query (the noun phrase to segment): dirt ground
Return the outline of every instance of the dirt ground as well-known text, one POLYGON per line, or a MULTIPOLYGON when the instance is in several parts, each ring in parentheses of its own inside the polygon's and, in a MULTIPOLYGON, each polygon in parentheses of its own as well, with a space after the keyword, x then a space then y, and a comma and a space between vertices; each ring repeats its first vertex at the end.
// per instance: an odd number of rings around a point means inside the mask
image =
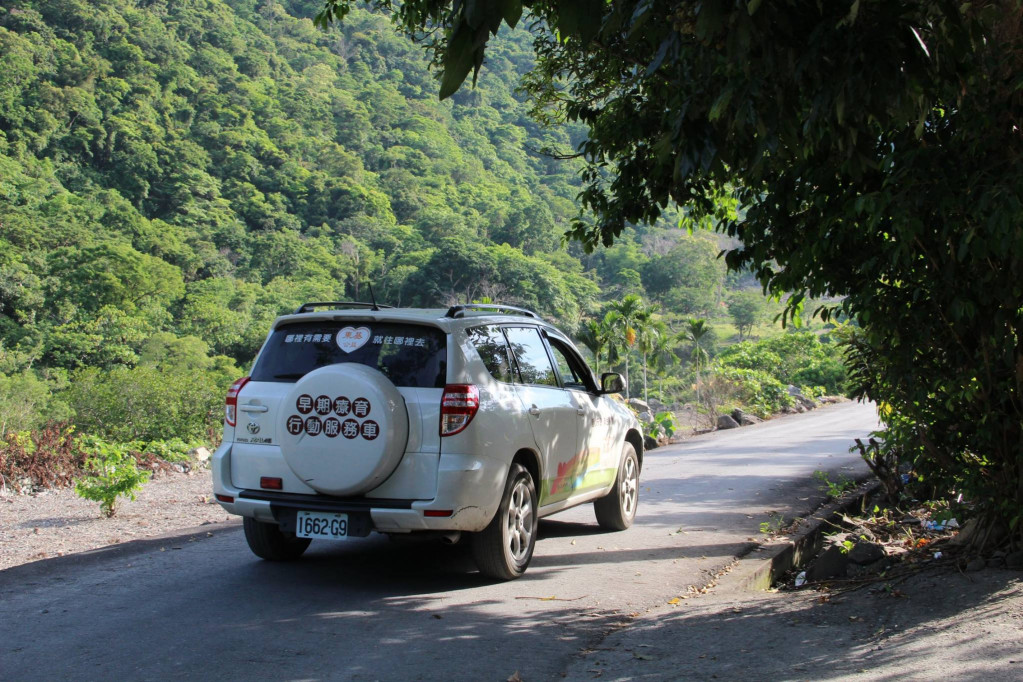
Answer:
POLYGON ((213 500, 211 474, 207 469, 186 473, 160 473, 144 486, 135 501, 120 500, 114 518, 101 518, 98 503, 79 498, 71 488, 44 491, 29 495, 0 494, 0 570, 38 560, 80 552, 133 540, 153 537, 206 524, 220 524, 229 520, 229 515, 213 500))

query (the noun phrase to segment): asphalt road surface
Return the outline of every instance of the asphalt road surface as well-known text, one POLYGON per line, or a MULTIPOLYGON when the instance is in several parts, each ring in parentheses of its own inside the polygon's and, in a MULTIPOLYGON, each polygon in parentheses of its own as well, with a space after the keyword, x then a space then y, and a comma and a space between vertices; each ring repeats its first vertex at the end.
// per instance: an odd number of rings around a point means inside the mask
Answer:
POLYGON ((873 407, 852 402, 741 429, 710 434, 645 454, 639 512, 631 530, 613 534, 597 529, 590 504, 542 521, 533 562, 523 578, 504 584, 480 578, 465 547, 394 543, 381 536, 338 543, 315 542, 299 563, 277 564, 260 561, 250 553, 239 529, 192 541, 171 541, 143 552, 84 561, 41 562, 0 572, 0 680, 268 679, 277 680, 506 680, 517 672, 523 681, 561 679, 580 651, 599 646, 604 635, 629 624, 630 618, 685 592, 690 585, 703 586, 720 569, 753 546, 761 523, 803 516, 823 499, 812 472, 826 470, 832 479, 865 475, 867 467, 847 448, 878 425, 873 407))

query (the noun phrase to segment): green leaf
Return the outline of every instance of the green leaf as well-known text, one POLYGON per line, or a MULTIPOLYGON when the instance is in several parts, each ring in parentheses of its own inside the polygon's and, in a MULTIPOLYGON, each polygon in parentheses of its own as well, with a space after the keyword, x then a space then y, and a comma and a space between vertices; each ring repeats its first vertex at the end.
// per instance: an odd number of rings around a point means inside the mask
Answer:
POLYGON ((725 16, 725 11, 723 3, 719 1, 709 0, 701 3, 695 27, 695 35, 701 40, 707 40, 715 36, 723 28, 725 16))
POLYGON ((603 0, 563 0, 558 5, 558 14, 557 27, 562 36, 571 35, 578 37, 585 44, 590 42, 599 32, 604 10, 606 6, 603 0))
POLYGON ((716 121, 727 107, 733 97, 734 91, 730 88, 723 91, 714 102, 708 114, 709 121, 716 121))
POLYGON ((501 13, 505 21, 511 28, 515 27, 521 17, 523 10, 521 0, 499 0, 501 13))
POLYGON ((748 13, 751 16, 755 14, 759 8, 761 4, 762 0, 750 0, 747 5, 748 13))
POLYGON ((464 19, 457 27, 449 41, 443 63, 443 71, 439 96, 442 101, 457 91, 473 68, 475 61, 473 32, 464 19))
POLYGON ((662 42, 659 49, 653 61, 648 66, 645 73, 648 76, 654 73, 660 66, 663 62, 672 43, 674 34, 662 42))
POLYGON ((860 0, 855 0, 851 6, 848 14, 846 18, 846 22, 851 26, 856 21, 860 7, 860 0))

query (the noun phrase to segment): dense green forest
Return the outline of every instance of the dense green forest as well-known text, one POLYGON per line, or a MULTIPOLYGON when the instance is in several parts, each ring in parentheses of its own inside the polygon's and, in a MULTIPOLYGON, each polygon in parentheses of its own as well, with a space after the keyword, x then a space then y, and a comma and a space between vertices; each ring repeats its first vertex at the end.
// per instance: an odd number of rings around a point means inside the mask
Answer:
MULTIPOLYGON (((541 126, 529 117, 530 105, 515 88, 532 63, 531 36, 526 30, 507 31, 488 50, 485 81, 442 102, 421 49, 396 33, 385 16, 355 9, 341 26, 319 31, 310 19, 321 7, 316 0, 10 0, 0 10, 0 434, 42 428, 46 423, 71 419, 79 430, 122 442, 214 438, 224 391, 254 357, 274 317, 310 300, 368 299, 368 283, 381 303, 429 307, 487 299, 532 307, 583 339, 600 368, 632 366, 632 392, 649 389, 666 401, 687 399, 716 352, 714 329, 735 318, 720 340, 748 334, 770 316, 760 291, 739 291, 750 279, 726 273, 719 240, 709 232, 678 230, 679 215, 667 214, 657 226, 628 230, 614 247, 589 254, 562 237, 578 211, 579 165, 543 152, 572 153, 582 139, 582 128, 541 126)), ((837 391, 845 377, 832 346, 805 332, 723 353, 717 374, 738 386, 751 377, 771 390, 729 394, 766 414, 785 405, 784 382, 837 391), (781 375, 778 353, 800 359, 781 375)))

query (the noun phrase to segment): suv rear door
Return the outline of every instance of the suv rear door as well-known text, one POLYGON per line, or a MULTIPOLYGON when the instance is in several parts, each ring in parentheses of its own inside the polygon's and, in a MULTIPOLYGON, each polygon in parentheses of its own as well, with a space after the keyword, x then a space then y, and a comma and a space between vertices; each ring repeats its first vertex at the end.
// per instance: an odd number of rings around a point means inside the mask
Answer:
POLYGON ((580 412, 578 439, 581 456, 585 463, 584 473, 576 483, 574 492, 583 493, 611 486, 617 474, 621 450, 614 441, 615 430, 610 427, 617 420, 608 398, 598 394, 594 376, 585 362, 566 340, 550 334, 548 339, 562 385, 567 389, 580 412))
POLYGON ((540 506, 563 500, 572 495, 576 478, 582 473, 585 462, 579 451, 578 435, 579 409, 570 392, 561 387, 545 342, 536 326, 505 326, 504 330, 516 365, 517 392, 528 414, 535 442, 543 458, 545 480, 539 483, 538 493, 540 506))
MULTIPOLYGON (((245 457, 248 465, 232 467, 233 484, 243 488, 258 487, 261 460, 273 456, 263 452, 267 446, 277 446, 280 435, 276 433, 283 398, 289 394, 295 382, 309 372, 326 365, 345 362, 355 362, 377 369, 388 377, 405 399, 410 422, 407 451, 439 453, 438 411, 446 375, 446 334, 436 327, 414 323, 316 317, 283 322, 271 332, 258 356, 250 377, 238 396, 238 412, 232 457, 245 457)), ((423 490, 418 495, 429 497, 433 490, 423 490)), ((314 492, 295 487, 290 492, 314 492)), ((317 409, 317 405, 308 405, 307 410, 317 409)), ((344 396, 354 401, 358 396, 344 396)))

